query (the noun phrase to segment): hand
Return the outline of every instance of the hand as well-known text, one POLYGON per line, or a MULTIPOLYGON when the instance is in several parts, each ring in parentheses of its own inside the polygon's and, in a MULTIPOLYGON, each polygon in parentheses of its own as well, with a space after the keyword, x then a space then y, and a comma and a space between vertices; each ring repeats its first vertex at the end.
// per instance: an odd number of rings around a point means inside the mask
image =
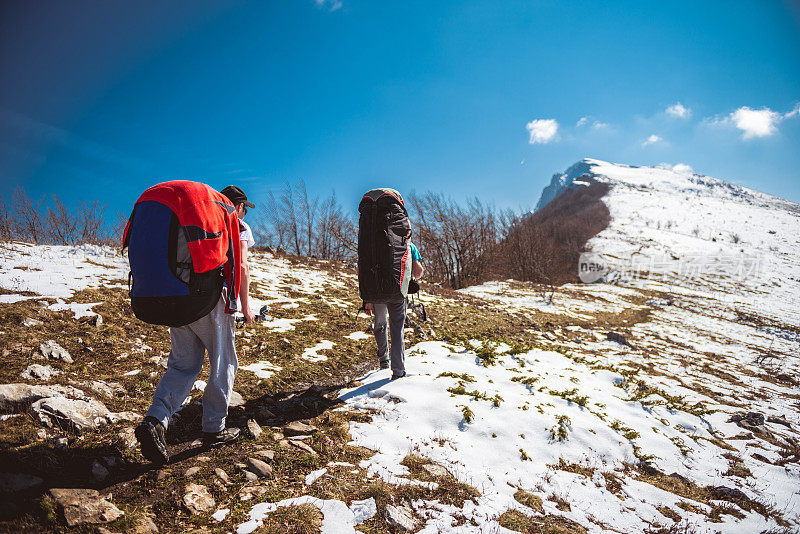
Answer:
POLYGON ((250 309, 249 305, 243 307, 243 311, 242 311, 245 321, 246 324, 250 324, 254 323, 255 319, 254 315, 250 309))
POLYGON ((372 303, 366 303, 365 306, 365 311, 369 317, 373 315, 373 307, 372 303))

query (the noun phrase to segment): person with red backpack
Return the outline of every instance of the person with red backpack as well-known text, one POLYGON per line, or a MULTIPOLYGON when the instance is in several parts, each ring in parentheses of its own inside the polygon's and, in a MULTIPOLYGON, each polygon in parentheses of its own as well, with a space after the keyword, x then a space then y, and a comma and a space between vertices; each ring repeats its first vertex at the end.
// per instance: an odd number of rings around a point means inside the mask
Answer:
POLYGON ((169 459, 165 436, 170 417, 180 408, 190 392, 201 369, 206 351, 210 362, 209 379, 203 394, 202 434, 204 447, 214 447, 236 440, 240 432, 237 427, 226 428, 225 422, 238 364, 234 341, 237 298, 241 303, 245 321, 251 323, 255 319, 249 307, 249 274, 247 264, 247 250, 252 234, 242 220, 248 207, 254 207, 240 188, 231 186, 223 190, 224 195, 204 184, 188 181, 171 181, 151 187, 136 202, 123 237, 123 248, 127 248, 131 271, 131 305, 137 318, 146 322, 170 326, 171 349, 165 373, 157 385, 151 405, 144 419, 134 431, 144 457, 155 463, 166 463, 169 459))

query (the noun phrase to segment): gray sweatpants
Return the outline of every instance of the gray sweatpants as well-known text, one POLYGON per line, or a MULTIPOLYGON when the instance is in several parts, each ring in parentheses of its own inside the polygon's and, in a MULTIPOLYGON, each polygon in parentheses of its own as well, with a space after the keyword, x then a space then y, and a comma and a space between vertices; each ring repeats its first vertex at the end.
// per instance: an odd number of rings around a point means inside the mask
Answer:
POLYGON ((404 326, 406 314, 406 302, 404 300, 399 302, 381 303, 373 303, 374 323, 374 333, 377 345, 378 358, 381 362, 391 359, 391 368, 394 376, 405 372, 404 337, 404 326), (391 348, 389 351, 388 336, 390 332, 391 336, 391 348), (388 316, 388 328, 389 332, 387 332, 387 314, 388 316))
POLYGON ((170 328, 171 348, 167 365, 167 370, 159 382, 154 394, 153 401, 147 413, 162 422, 165 428, 171 415, 179 409, 190 392, 196 379, 202 368, 205 353, 207 350, 210 364, 209 379, 204 391, 202 427, 203 432, 217 432, 225 428, 225 421, 238 363, 234 341, 235 322, 233 316, 225 313, 225 301, 223 297, 209 314, 186 326, 170 328))

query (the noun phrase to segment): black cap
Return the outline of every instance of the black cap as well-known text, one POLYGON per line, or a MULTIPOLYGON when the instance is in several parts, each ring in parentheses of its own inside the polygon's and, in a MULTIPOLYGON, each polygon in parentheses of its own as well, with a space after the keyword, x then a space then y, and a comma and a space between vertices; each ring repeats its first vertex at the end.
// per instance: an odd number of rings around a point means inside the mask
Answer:
POLYGON ((246 195, 241 188, 231 185, 223 189, 220 193, 224 195, 235 205, 243 203, 250 208, 255 208, 255 205, 247 200, 247 196, 246 195))

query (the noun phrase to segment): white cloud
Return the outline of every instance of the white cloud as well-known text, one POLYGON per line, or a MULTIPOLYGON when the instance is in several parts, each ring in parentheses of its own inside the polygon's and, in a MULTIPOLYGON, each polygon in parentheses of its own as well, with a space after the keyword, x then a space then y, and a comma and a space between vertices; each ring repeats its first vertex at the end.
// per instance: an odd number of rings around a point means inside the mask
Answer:
POLYGON ((798 116, 800 116, 800 104, 797 104, 793 110, 785 114, 784 117, 785 119, 792 118, 798 116))
POLYGON ((545 144, 557 139, 559 124, 555 119, 537 119, 527 123, 526 128, 530 134, 529 144, 545 144))
POLYGON ((592 128, 596 130, 601 130, 609 128, 609 124, 607 123, 602 122, 598 121, 596 121, 592 124, 592 128))
POLYGON ((588 117, 581 117, 576 124, 576 127, 580 127, 584 125, 589 121, 588 117))
POLYGON ((777 132, 777 125, 784 116, 766 107, 758 110, 744 106, 731 113, 730 119, 736 127, 743 132, 742 139, 748 139, 766 137, 773 135, 777 132))
POLYGON ((314 0, 317 6, 321 8, 326 8, 330 11, 335 11, 341 8, 343 4, 341 0, 314 0))
POLYGON ((663 141, 663 140, 660 136, 653 134, 652 134, 643 142, 642 143, 642 147, 643 147, 663 141))
POLYGON ((670 116, 676 118, 689 118, 691 115, 691 110, 683 105, 679 102, 666 108, 665 112, 670 116))

